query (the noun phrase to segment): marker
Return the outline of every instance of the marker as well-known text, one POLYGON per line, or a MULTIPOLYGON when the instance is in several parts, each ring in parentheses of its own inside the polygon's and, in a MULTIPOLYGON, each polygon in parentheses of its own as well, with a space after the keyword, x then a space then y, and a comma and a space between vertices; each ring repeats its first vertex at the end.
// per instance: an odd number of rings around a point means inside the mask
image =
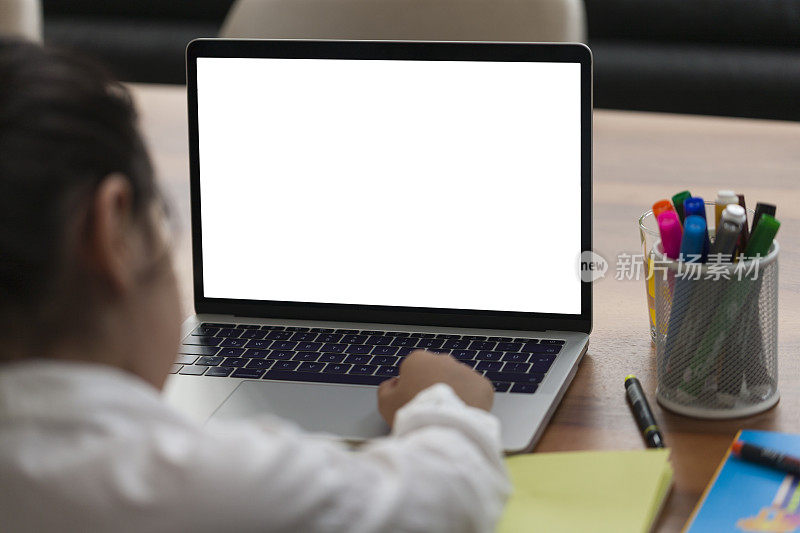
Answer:
POLYGON ((738 198, 733 190, 719 190, 715 202, 715 228, 720 228, 720 221, 723 211, 728 204, 738 204, 738 198))
POLYGON ((689 197, 684 202, 684 213, 685 217, 693 215, 701 216, 705 220, 708 222, 706 217, 705 204, 703 199, 699 197, 689 197))
POLYGON ((761 215, 757 224, 755 225, 747 247, 744 253, 744 257, 749 258, 758 256, 763 257, 767 255, 777 232, 780 226, 780 222, 770 215, 765 213, 761 215))
POLYGON ((676 194, 672 198, 672 202, 674 206, 675 210, 679 217, 680 222, 683 223, 685 219, 684 207, 684 203, 685 199, 690 198, 691 194, 687 189, 686 191, 682 191, 676 194))
POLYGON ((626 396, 637 424, 649 448, 663 448, 665 444, 659 428, 656 422, 638 379, 632 374, 626 377, 624 383, 626 391, 626 396))
POLYGON ((776 206, 772 204, 762 203, 758 202, 756 207, 751 230, 751 236, 753 231, 754 231, 760 219, 763 214, 767 214, 775 218, 776 206))
MULTIPOLYGON (((750 230, 748 222, 745 216, 745 221, 740 237, 739 241, 737 243, 737 249, 740 254, 746 247, 749 239, 750 230)), ((738 194, 738 203, 745 211, 745 215, 747 212, 746 207, 745 196, 742 194, 738 194)))
POLYGON ((702 217, 695 215, 690 215, 684 220, 683 234, 681 242, 680 253, 683 261, 704 263, 706 260, 705 251, 709 245, 707 242, 709 240, 706 222, 702 217))
POLYGON ((775 450, 746 443, 737 439, 732 445, 731 450, 732 454, 737 457, 746 461, 762 465, 796 476, 800 476, 800 459, 791 456, 775 450))
POLYGON ((665 255, 671 259, 678 259, 680 254, 680 248, 682 235, 682 231, 678 216, 674 211, 664 211, 657 218, 661 239, 662 248, 665 255))
POLYGON ((737 204, 730 204, 725 207, 722 213, 714 243, 711 247, 710 254, 715 255, 722 262, 731 262, 736 248, 736 244, 741 234, 742 229, 746 219, 746 214, 743 208, 737 204))
POLYGON ((657 218, 662 212, 671 210, 674 211, 674 207, 670 201, 665 199, 663 199, 658 201, 653 204, 652 209, 653 215, 657 218))

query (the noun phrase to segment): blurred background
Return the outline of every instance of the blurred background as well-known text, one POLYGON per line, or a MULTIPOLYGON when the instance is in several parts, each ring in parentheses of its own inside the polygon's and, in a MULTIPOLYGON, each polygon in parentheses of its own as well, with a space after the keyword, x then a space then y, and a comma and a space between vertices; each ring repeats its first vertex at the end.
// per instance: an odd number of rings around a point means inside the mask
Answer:
MULTIPOLYGON (((561 8, 558 0, 462 0, 456 9, 483 20, 484 25, 495 24, 492 11, 499 9, 518 10, 521 4, 539 5, 545 14, 537 16, 535 8, 514 16, 534 29, 522 35, 529 40, 582 40, 591 46, 595 62, 595 107, 789 120, 800 121, 800 0, 563 0, 561 8), (544 19, 558 9, 569 27, 553 38, 554 19, 544 19)), ((184 84, 184 49, 187 42, 198 37, 235 36, 240 37, 325 37, 325 29, 348 23, 329 16, 341 1, 353 13, 369 4, 380 10, 401 0, 370 0, 356 5, 361 0, 238 0, 204 0, 0 0, 0 4, 27 3, 40 13, 39 33, 45 43, 76 49, 104 61, 124 81, 175 84, 184 84), (309 19, 316 19, 315 31, 302 32, 309 19), (288 36, 280 33, 287 25, 293 27, 288 36)), ((419 26, 426 17, 442 17, 437 23, 442 36, 464 21, 450 13, 432 13, 429 8, 443 0, 405 0, 398 9, 419 26)), ((491 35, 498 40, 516 40, 515 33, 498 28, 491 35)), ((390 8, 392 20, 379 20, 385 29, 400 18, 390 8)), ((437 36, 437 26, 422 34, 437 36)), ((372 35, 398 38, 376 30, 372 35)), ((457 35, 470 35, 468 28, 457 35)))

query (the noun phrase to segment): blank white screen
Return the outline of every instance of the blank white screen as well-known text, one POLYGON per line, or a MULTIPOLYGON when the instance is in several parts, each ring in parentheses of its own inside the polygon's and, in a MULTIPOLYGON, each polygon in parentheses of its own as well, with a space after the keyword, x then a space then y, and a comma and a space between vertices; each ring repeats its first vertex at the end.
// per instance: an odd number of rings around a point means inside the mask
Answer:
POLYGON ((197 58, 199 150, 204 297, 577 314, 581 312, 579 279, 581 162, 579 63, 471 62, 219 58, 197 58))

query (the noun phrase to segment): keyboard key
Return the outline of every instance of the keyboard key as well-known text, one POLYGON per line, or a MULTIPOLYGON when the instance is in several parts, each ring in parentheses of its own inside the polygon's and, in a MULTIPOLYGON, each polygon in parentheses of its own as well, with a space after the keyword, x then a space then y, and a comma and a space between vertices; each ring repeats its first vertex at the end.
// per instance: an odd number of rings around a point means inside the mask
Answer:
POLYGON ((259 349, 247 349, 244 355, 242 356, 250 358, 264 358, 268 356, 271 350, 259 349))
POLYGON ((236 338, 240 336, 242 332, 241 328, 240 330, 233 327, 223 328, 218 331, 215 336, 217 337, 236 338))
POLYGON ((396 337, 392 342, 392 346, 407 347, 415 347, 419 339, 414 337, 396 337))
POLYGON ((292 360, 299 361, 316 361, 320 355, 318 352, 305 351, 301 351, 296 353, 292 360))
POLYGON ((496 381, 502 381, 532 383, 539 383, 543 379, 544 375, 539 373, 521 373, 507 372, 499 371, 501 372, 487 371, 485 375, 489 380, 496 381))
POLYGON ((437 354, 449 354, 451 353, 451 349, 447 348, 430 348, 431 349, 427 349, 437 354))
POLYGON ((404 356, 408 355, 413 351, 417 349, 418 348, 410 347, 400 347, 396 355, 399 356, 404 356))
POLYGON ((512 387, 510 392, 515 393, 524 393, 531 394, 536 392, 538 385, 533 383, 514 383, 512 387))
POLYGON ((335 330, 331 328, 310 328, 309 332, 324 333, 331 333, 335 330))
POLYGON ((298 343, 293 341, 281 341, 277 340, 272 343, 271 349, 276 350, 294 350, 298 343))
POLYGON ((345 351, 345 353, 352 354, 368 354, 372 350, 373 346, 363 345, 349 345, 345 351))
POLYGON ((350 329, 337 329, 336 328, 335 333, 344 334, 358 334, 360 330, 350 329))
POLYGON ((279 370, 288 371, 295 370, 300 363, 296 361, 276 361, 272 368, 279 370))
POLYGON ((518 352, 523 345, 521 343, 507 342, 502 342, 497 344, 496 350, 500 351, 511 352, 518 352))
POLYGON ((266 331, 262 330, 248 329, 243 332, 240 338, 255 339, 263 339, 267 333, 266 331))
POLYGON ((544 346, 537 343, 526 342, 520 349, 521 352, 532 353, 536 352, 542 349, 544 346))
POLYGON ((290 340, 298 342, 308 342, 313 341, 317 338, 318 334, 313 332, 295 332, 290 340))
POLYGON ((373 374, 378 367, 375 365, 364 364, 366 365, 356 365, 350 370, 350 374, 365 375, 369 375, 373 374))
POLYGON ((474 359, 478 351, 466 349, 468 350, 454 350, 450 353, 453 357, 461 361, 470 360, 474 359))
POLYGON ((295 354, 295 351, 285 350, 273 350, 267 355, 267 359, 280 360, 289 360, 293 358, 295 354))
POLYGON ((557 354, 561 351, 562 345, 538 344, 532 346, 534 347, 528 351, 539 354, 557 354))
POLYGON ((247 343, 247 339, 227 338, 222 340, 219 346, 224 347, 238 347, 236 348, 243 347, 247 343))
POLYGON ((441 347, 445 349, 465 349, 470 348, 470 341, 466 340, 447 340, 441 347))
POLYGON ((329 353, 322 353, 318 359, 319 362, 334 363, 342 363, 346 357, 345 354, 329 353))
POLYGON ((371 360, 372 356, 364 354, 352 354, 348 355, 344 361, 345 363, 354 364, 366 364, 371 360))
POLYGON ((238 368, 233 372, 232 377, 239 378, 247 378, 256 379, 260 378, 263 374, 264 370, 260 369, 250 368, 238 368))
POLYGON ((454 340, 461 339, 461 335, 455 334, 436 334, 436 338, 441 339, 450 340, 454 340))
POLYGON ((373 330, 363 330, 359 332, 361 333, 359 334, 371 336, 376 335, 383 335, 384 333, 383 331, 373 330))
POLYGON ((218 332, 220 328, 215 327, 211 327, 200 325, 191 332, 191 335, 202 336, 214 336, 218 332))
POLYGON ((247 351, 243 348, 224 348, 219 351, 217 355, 221 356, 230 357, 239 357, 243 355, 247 351))
POLYGON ((199 365, 212 366, 218 366, 224 359, 223 357, 211 356, 205 356, 200 358, 195 362, 199 365))
POLYGON ((529 360, 532 365, 532 370, 538 372, 547 372, 555 360, 556 355, 537 354, 533 354, 529 360))
POLYGON ((185 365, 179 372, 179 374, 184 375, 201 375, 205 372, 207 368, 206 366, 190 365, 185 365))
POLYGON ((205 374, 206 376, 221 377, 227 377, 235 369, 231 367, 221 367, 215 366, 217 367, 209 367, 205 374))
POLYGON ((375 346, 371 353, 374 355, 395 355, 399 351, 399 347, 393 346, 384 346, 375 346))
POLYGON ((415 332, 410 334, 410 337, 423 338, 432 338, 436 337, 436 335, 431 333, 419 333, 415 332))
POLYGON ((510 337, 491 336, 486 339, 490 341, 503 342, 510 342, 514 339, 510 337))
POLYGON ((565 344, 565 340, 555 339, 543 339, 539 342, 543 344, 563 345, 565 344))
POLYGON ((417 344, 417 348, 440 348, 445 341, 441 339, 429 338, 421 338, 417 344))
POLYGON ((226 358, 223 362, 218 364, 218 366, 233 367, 245 367, 250 360, 246 358, 226 358))
POLYGON ((380 376, 393 377, 399 374, 399 366, 380 366, 375 373, 376 375, 380 376))
POLYGON ((527 363, 517 362, 510 362, 506 363, 502 370, 505 372, 515 372, 524 373, 529 371, 531 365, 527 363))
POLYGON ((199 326, 203 327, 216 328, 231 328, 235 327, 235 324, 225 323, 203 323, 199 326))
POLYGON ((333 363, 329 363, 323 370, 323 372, 332 373, 345 373, 349 371, 352 367, 352 365, 348 364, 333 363))
POLYGON ((246 345, 247 348, 265 349, 270 348, 273 342, 272 340, 250 340, 246 345))
POLYGON ((313 362, 302 362, 297 370, 303 372, 320 372, 325 365, 325 363, 313 362))
POLYGON ((388 377, 384 376, 365 375, 344 373, 325 372, 317 373, 283 371, 272 368, 264 374, 263 379, 281 380, 305 382, 317 382, 367 385, 378 385, 388 377))
POLYGON ((341 339, 343 335, 339 334, 331 333, 324 333, 326 334, 321 334, 317 337, 316 341, 326 343, 338 343, 341 339))
POLYGON ((477 340, 479 341, 483 341, 487 340, 487 336, 475 335, 463 335, 461 338, 464 340, 469 340, 473 341, 477 340))
POLYGON ((495 349, 496 343, 493 341, 472 341, 468 348, 475 350, 485 350, 490 351, 495 349))
POLYGON ((463 360, 458 362, 460 362, 460 363, 470 367, 474 369, 479 362, 480 364, 480 361, 474 360, 463 360))
POLYGON ((380 335, 373 335, 368 338, 365 342, 365 344, 370 345, 390 345, 394 339, 392 337, 380 335))
POLYGON ((342 337, 341 342, 351 344, 363 344, 368 337, 365 335, 347 334, 342 337))
POLYGON ((201 336, 191 335, 184 339, 183 344, 188 345, 217 346, 223 339, 209 336, 201 336))
POLYGON ((475 358, 479 360, 496 361, 501 361, 503 354, 503 352, 495 351, 480 351, 476 354, 475 358))
POLYGON ((279 331, 283 330, 286 328, 284 326, 274 325, 262 325, 261 328, 262 330, 279 331))
POLYGON ((347 347, 347 344, 337 343, 327 343, 322 346, 322 351, 325 352, 340 353, 344 352, 347 347))
POLYGON ((265 359, 256 359, 251 361, 247 364, 246 368, 250 368, 265 369, 269 368, 273 365, 274 361, 265 359))
POLYGON ((512 384, 508 382, 496 381, 492 381, 492 384, 496 392, 507 392, 511 386, 512 384))
POLYGON ((215 355, 219 350, 217 347, 189 345, 191 346, 181 345, 178 351, 180 354, 195 355, 215 355))
POLYGON ((183 364, 190 365, 194 363, 197 358, 197 356, 193 355, 180 355, 176 358, 175 363, 178 364, 183 364))
POLYGON ((384 334, 389 336, 396 337, 409 337, 411 333, 405 332, 399 332, 393 331, 391 332, 385 332, 384 334))
POLYGON ((261 327, 259 325, 243 324, 238 324, 237 326, 236 324, 236 328, 241 329, 253 329, 257 330, 261 327))
POLYGON ((377 365, 397 365, 400 360, 398 357, 388 356, 374 356, 370 362, 370 364, 377 365))
POLYGON ((289 326, 288 326, 284 328, 286 331, 299 332, 307 332, 311 329, 309 327, 289 326))
POLYGON ((532 354, 526 353, 506 353, 501 360, 511 362, 516 362, 525 363, 532 354))
POLYGON ((264 338, 274 340, 288 340, 294 333, 287 331, 270 331, 264 338))
POLYGON ((318 342, 298 342, 295 349, 299 351, 313 351, 318 352, 322 348, 323 344, 318 342))
POLYGON ((499 361, 479 361, 476 366, 476 370, 489 371, 498 371, 503 367, 503 362, 499 361))
POLYGON ((174 374, 178 372, 182 367, 184 365, 177 364, 173 364, 171 367, 170 374, 174 374))

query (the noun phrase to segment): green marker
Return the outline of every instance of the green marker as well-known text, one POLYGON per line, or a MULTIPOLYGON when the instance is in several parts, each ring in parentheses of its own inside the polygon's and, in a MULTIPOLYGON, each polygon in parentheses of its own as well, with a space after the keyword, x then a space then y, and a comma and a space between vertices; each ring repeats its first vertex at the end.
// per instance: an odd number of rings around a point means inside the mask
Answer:
POLYGON ((767 255, 777 232, 780 226, 780 222, 771 215, 764 213, 760 218, 752 233, 746 249, 744 253, 745 257, 750 258, 758 256, 763 257, 767 255))
POLYGON ((683 224, 685 216, 684 213, 684 200, 692 196, 690 192, 687 190, 675 194, 672 198, 672 202, 679 217, 681 224, 683 224))

